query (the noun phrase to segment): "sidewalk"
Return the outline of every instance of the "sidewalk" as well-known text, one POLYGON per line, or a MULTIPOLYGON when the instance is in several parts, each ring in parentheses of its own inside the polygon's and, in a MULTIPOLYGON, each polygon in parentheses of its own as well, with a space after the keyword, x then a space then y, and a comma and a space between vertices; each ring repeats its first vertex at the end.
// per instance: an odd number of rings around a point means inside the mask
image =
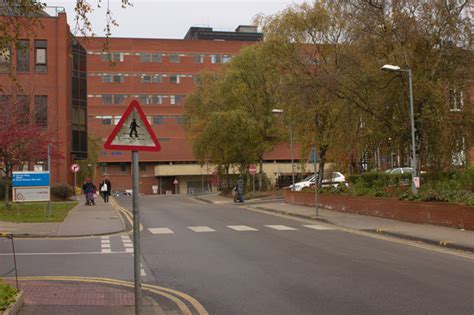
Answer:
MULTIPOLYGON (((101 283, 90 283, 66 281, 19 281, 19 287, 24 293, 24 304, 18 314, 23 315, 37 314, 41 315, 58 314, 92 314, 116 315, 135 314, 134 299, 134 289, 120 286, 101 283)), ((153 314, 164 315, 165 312, 160 305, 170 304, 165 301, 155 301, 160 297, 152 296, 144 292, 142 303, 142 308, 143 314, 153 314)), ((15 285, 14 280, 7 280, 11 285, 15 285)))
MULTIPOLYGON (((373 232, 401 238, 414 240, 446 247, 474 252, 474 231, 466 231, 445 227, 426 224, 417 224, 388 219, 370 216, 346 213, 319 208, 319 217, 316 218, 316 211, 314 207, 303 206, 283 203, 283 200, 279 200, 259 202, 253 203, 251 199, 249 202, 243 204, 250 208, 299 217, 299 218, 318 220, 342 227, 357 230, 373 232)), ((197 199, 216 204, 233 204, 233 200, 214 194, 197 196, 197 199)))
POLYGON ((42 237, 59 237, 82 236, 96 235, 116 233, 126 230, 126 225, 118 211, 109 203, 105 204, 101 198, 96 198, 96 206, 84 206, 85 201, 83 196, 78 196, 79 204, 71 210, 66 218, 63 222, 47 223, 13 223, 0 221, 0 232, 6 232, 21 236, 42 237))

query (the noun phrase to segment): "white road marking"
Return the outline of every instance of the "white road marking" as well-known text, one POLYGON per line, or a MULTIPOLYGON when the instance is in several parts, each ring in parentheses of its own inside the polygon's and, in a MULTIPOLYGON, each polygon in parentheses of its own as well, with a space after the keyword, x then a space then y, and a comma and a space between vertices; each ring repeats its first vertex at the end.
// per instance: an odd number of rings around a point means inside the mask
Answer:
POLYGON ((168 228, 148 228, 149 231, 153 234, 172 234, 175 232, 168 228))
POLYGON ((133 247, 131 248, 127 248, 125 249, 127 253, 133 253, 134 251, 133 247))
POLYGON ((228 227, 234 230, 239 231, 257 231, 259 230, 245 225, 230 225, 226 227, 228 227))
POLYGON ((317 230, 334 230, 334 228, 329 227, 321 225, 302 225, 305 227, 317 230))
POLYGON ((265 225, 265 226, 273 229, 282 231, 287 230, 297 230, 297 229, 290 227, 282 225, 265 225))
POLYGON ((187 227, 195 232, 213 232, 217 231, 209 227, 205 226, 189 226, 191 227, 187 227))
POLYGON ((107 236, 102 236, 101 239, 101 252, 104 253, 111 253, 111 251, 110 238, 107 236))
POLYGON ((133 244, 129 243, 125 243, 123 244, 125 248, 133 248, 133 244))

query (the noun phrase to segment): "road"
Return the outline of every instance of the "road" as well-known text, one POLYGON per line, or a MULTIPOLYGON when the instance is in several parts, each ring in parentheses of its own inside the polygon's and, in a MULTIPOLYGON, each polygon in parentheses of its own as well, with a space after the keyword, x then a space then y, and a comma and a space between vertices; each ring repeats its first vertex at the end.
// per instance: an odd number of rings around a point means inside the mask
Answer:
MULTIPOLYGON (((144 282, 154 284, 184 292, 195 298, 212 314, 471 314, 474 310, 474 260, 460 256, 437 252, 346 232, 325 224, 257 212, 233 205, 216 205, 201 203, 183 196, 152 196, 140 198, 142 225, 142 257, 144 282)), ((125 234, 101 237, 49 240, 16 240, 21 275, 63 275, 96 276, 128 280, 133 280, 130 239, 125 234)), ((0 247, 0 260, 9 261, 7 241, 2 241, 0 247)), ((131 208, 131 199, 124 197, 118 201, 126 208, 131 208)), ((8 269, 7 264, 0 264, 0 275, 8 269)))

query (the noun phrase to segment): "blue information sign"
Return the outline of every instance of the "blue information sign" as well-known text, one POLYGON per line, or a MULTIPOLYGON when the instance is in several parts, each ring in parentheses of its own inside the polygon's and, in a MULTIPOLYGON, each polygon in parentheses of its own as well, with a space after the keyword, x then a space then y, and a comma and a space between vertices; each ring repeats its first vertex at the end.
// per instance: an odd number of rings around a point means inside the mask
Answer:
POLYGON ((13 172, 13 187, 23 187, 44 186, 50 186, 50 176, 49 172, 13 172))

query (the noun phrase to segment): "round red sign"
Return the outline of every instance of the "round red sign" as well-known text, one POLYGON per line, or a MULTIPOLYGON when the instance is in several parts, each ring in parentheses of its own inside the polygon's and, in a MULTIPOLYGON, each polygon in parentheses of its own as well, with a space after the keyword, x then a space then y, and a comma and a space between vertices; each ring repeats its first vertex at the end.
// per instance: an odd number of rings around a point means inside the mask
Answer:
POLYGON ((77 173, 80 169, 80 166, 77 164, 72 164, 71 166, 71 170, 73 173, 77 173))
POLYGON ((249 168, 249 172, 251 175, 255 175, 257 172, 257 167, 255 165, 251 165, 249 168))

